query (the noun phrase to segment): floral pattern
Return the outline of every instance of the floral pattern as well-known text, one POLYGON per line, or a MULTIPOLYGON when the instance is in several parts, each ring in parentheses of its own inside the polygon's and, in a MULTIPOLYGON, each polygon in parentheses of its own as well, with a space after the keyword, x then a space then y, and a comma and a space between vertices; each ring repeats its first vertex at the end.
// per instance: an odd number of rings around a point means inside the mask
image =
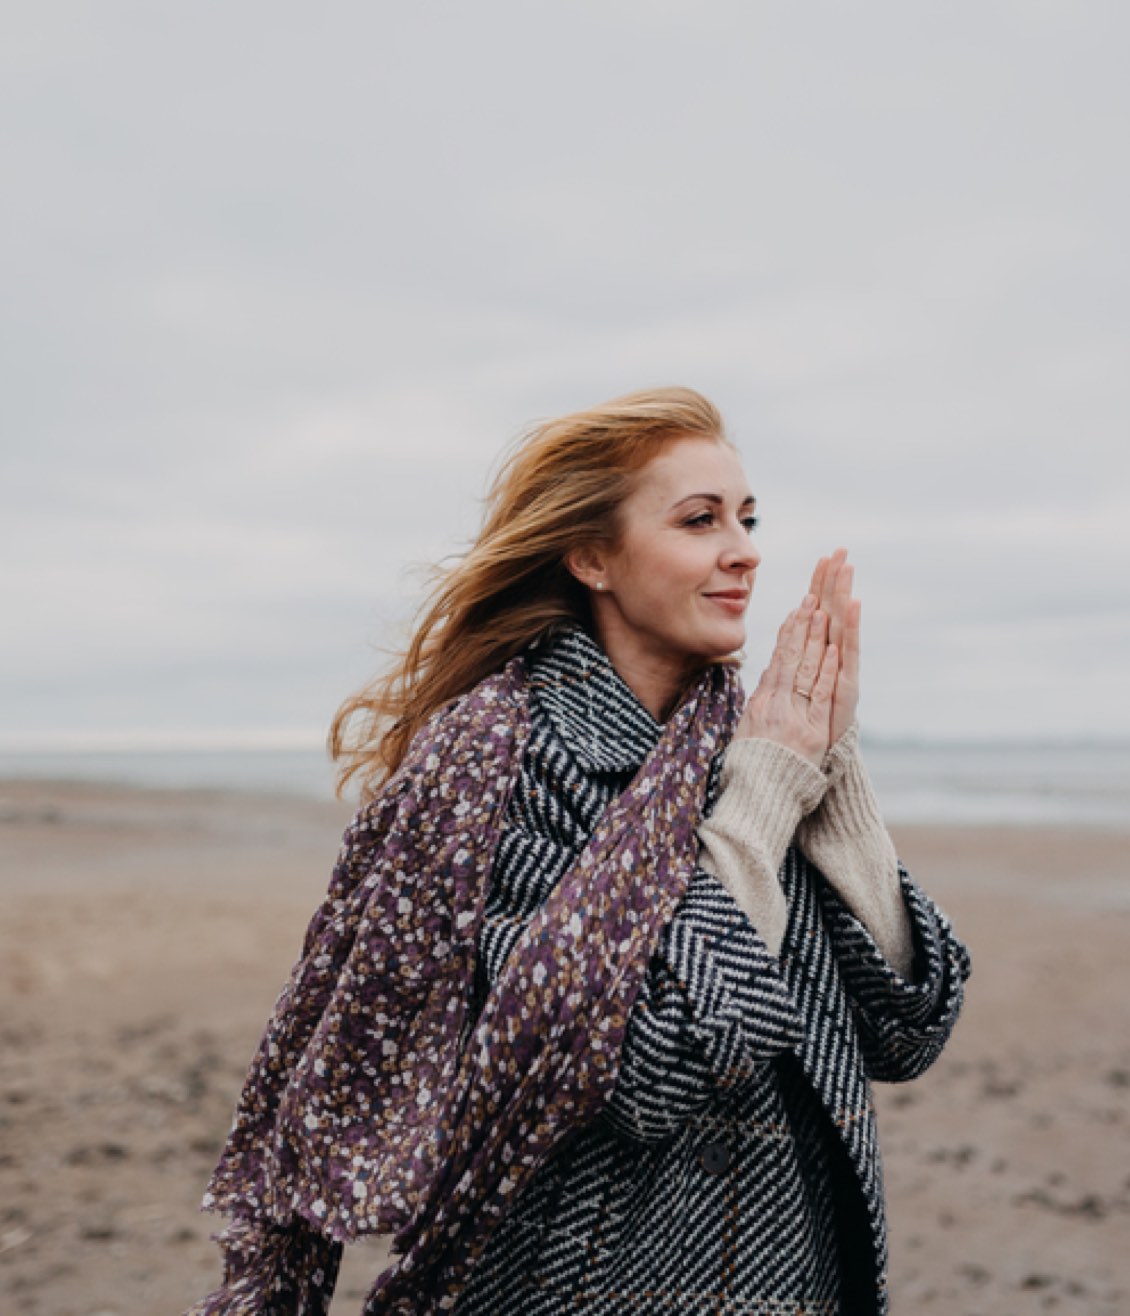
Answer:
POLYGON ((365 1316, 410 1316, 450 1310, 466 1275, 510 1204, 565 1136, 591 1119, 613 1092, 628 1016, 653 949, 693 875, 698 822, 713 757, 727 744, 741 707, 735 670, 717 665, 703 674, 628 788, 606 811, 584 850, 526 929, 477 1017, 472 1019, 475 949, 491 866, 529 729, 525 663, 520 657, 436 717, 417 736, 399 771, 348 828, 326 899, 311 923, 298 964, 277 1003, 245 1085, 232 1130, 203 1204, 235 1219, 221 1239, 226 1251, 225 1284, 191 1310, 193 1316, 326 1312, 339 1241, 396 1230, 399 1259, 378 1279, 367 1301, 365 1316))

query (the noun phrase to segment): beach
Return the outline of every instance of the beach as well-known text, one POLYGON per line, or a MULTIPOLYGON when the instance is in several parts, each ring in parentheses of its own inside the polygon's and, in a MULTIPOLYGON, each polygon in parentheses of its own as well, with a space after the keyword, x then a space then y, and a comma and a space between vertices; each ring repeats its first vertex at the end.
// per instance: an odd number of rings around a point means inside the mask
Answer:
MULTIPOLYGON (((0 1309, 44 1316, 146 1316, 180 1312, 217 1282, 218 1253, 208 1236, 219 1224, 198 1209, 250 1056, 325 886, 349 810, 345 805, 292 795, 214 790, 154 790, 76 782, 10 781, 0 786, 0 1309)), ((989 1316, 1048 1311, 1114 1316, 1130 1309, 1130 832, 1051 826, 904 826, 893 829, 901 855, 950 916, 973 952, 974 968, 963 1018, 942 1060, 917 1083, 877 1089, 890 1218, 893 1312, 989 1316)), ((333 1311, 355 1313, 380 1261, 371 1248, 349 1255, 333 1311)))

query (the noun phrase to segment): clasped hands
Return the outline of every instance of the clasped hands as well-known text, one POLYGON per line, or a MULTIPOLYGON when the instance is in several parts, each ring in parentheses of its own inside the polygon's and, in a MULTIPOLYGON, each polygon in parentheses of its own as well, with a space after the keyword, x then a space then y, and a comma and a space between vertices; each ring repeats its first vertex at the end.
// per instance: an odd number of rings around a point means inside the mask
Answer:
POLYGON ((743 712, 734 736, 764 738, 783 745, 819 768, 830 747, 849 729, 855 717, 859 694, 860 602, 852 597, 854 568, 847 560, 847 550, 841 548, 817 562, 807 596, 782 624, 773 654, 743 712))

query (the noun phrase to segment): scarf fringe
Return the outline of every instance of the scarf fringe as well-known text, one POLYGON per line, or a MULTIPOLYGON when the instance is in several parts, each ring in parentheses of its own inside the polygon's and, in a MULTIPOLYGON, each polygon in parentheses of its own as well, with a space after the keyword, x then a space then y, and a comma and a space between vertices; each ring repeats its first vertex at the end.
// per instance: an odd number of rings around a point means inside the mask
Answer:
POLYGON ((223 1283, 187 1311, 184 1316, 328 1316, 341 1259, 341 1246, 300 1222, 284 1227, 239 1217, 213 1237, 221 1249, 223 1261, 223 1283))

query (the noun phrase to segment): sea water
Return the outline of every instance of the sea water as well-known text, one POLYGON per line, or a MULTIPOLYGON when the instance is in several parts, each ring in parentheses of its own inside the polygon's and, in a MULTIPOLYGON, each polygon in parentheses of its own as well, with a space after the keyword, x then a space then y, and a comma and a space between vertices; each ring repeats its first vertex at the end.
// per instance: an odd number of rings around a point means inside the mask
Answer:
MULTIPOLYGON (((885 816, 891 823, 1061 825, 1130 829, 1130 743, 915 743, 865 742, 864 753, 885 816)), ((246 790, 287 793, 325 801, 333 797, 334 773, 323 751, 311 750, 195 750, 87 752, 0 753, 0 778, 29 778, 115 783, 154 788, 246 790)))

